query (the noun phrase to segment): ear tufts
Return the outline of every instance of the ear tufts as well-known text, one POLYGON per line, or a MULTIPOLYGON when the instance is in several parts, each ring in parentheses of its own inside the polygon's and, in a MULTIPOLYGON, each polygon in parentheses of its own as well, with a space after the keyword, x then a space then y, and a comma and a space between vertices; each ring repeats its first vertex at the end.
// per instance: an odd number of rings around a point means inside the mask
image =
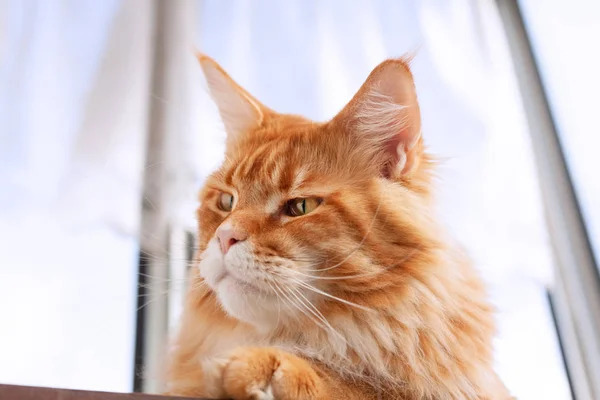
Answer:
POLYGON ((203 54, 198 52, 197 58, 203 70, 210 93, 217 106, 227 132, 228 141, 237 139, 243 135, 259 127, 264 121, 265 115, 268 109, 236 83, 221 67, 218 63, 211 58, 203 54))
POLYGON ((346 130, 358 144, 358 146, 376 162, 381 163, 380 168, 384 176, 391 177, 408 173, 417 165, 420 146, 415 146, 420 138, 421 121, 419 107, 411 71, 409 67, 410 57, 386 60, 374 69, 358 92, 351 101, 334 120, 342 123, 350 129, 346 130))

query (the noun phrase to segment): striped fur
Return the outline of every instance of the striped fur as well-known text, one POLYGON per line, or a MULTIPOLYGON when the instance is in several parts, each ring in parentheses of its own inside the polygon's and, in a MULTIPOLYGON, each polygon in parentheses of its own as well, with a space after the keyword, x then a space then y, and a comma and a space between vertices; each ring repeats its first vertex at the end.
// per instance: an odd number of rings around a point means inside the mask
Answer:
POLYGON ((225 163, 205 183, 198 212, 200 250, 179 332, 172 349, 168 377, 169 394, 222 397, 241 399, 509 399, 509 395, 492 368, 492 339, 495 332, 493 311, 482 282, 458 245, 444 232, 433 216, 431 196, 432 158, 425 152, 420 133, 420 117, 412 77, 406 60, 388 60, 376 68, 347 107, 328 123, 314 123, 301 117, 274 113, 245 92, 210 58, 199 57, 221 115, 250 119, 229 124, 225 163), (312 213, 290 218, 282 211, 289 198, 317 197, 324 200, 312 213), (221 224, 246 233, 249 239, 236 244, 223 256, 214 235, 221 224), (235 196, 232 212, 224 212, 217 205, 222 191, 235 196))

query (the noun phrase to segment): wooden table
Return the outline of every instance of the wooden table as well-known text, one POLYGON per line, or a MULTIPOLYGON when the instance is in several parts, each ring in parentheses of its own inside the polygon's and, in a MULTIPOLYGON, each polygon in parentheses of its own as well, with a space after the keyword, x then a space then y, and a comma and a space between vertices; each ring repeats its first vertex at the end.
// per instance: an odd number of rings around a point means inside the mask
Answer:
POLYGON ((195 399, 178 397, 151 395, 139 393, 116 393, 74 390, 22 386, 6 385, 0 384, 0 400, 185 400, 194 400, 195 399))

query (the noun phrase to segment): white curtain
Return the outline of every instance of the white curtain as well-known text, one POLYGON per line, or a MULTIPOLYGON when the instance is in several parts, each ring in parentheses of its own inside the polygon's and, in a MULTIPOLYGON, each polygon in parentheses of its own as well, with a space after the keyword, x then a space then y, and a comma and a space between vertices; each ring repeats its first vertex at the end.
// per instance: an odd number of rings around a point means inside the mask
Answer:
POLYGON ((137 270, 137 236, 140 214, 140 193, 144 168, 152 63, 153 3, 145 0, 58 1, 6 0, 2 2, 0 18, 0 382, 76 388, 131 391, 135 325, 137 270))

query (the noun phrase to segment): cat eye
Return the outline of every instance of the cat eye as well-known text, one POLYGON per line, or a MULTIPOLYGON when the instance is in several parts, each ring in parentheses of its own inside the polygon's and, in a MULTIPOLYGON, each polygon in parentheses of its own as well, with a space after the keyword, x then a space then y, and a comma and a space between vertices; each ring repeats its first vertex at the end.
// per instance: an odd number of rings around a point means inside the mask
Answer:
POLYGON ((218 205, 221 210, 228 212, 230 212, 233 208, 234 197, 231 194, 223 192, 220 196, 218 205))
POLYGON ((286 213, 290 216, 295 217, 305 215, 315 210, 320 204, 323 200, 316 198, 297 198, 291 200, 287 202, 286 207, 286 213))

